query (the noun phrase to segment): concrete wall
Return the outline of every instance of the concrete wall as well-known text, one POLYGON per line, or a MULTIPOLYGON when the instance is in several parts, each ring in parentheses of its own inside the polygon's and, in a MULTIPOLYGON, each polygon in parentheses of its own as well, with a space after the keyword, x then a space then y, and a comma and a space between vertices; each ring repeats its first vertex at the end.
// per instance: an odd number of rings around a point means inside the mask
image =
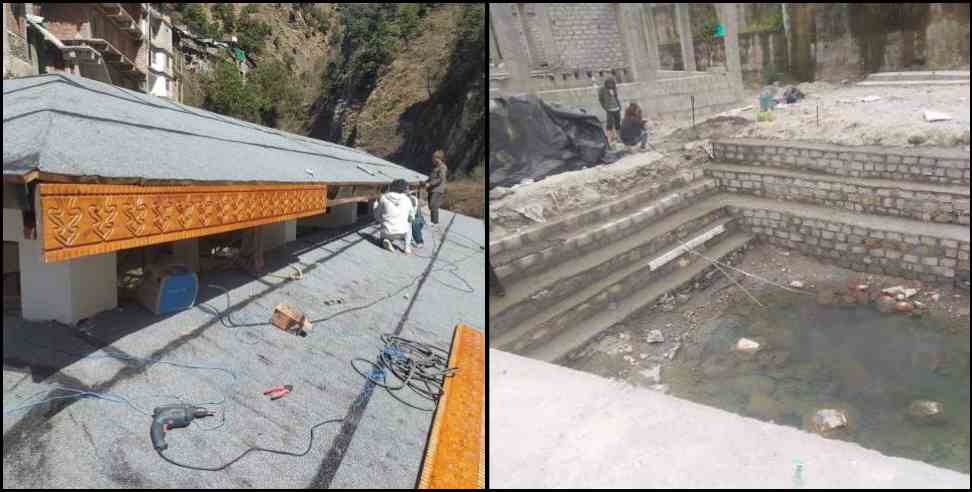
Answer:
POLYGON ((751 172, 734 169, 719 168, 709 171, 710 175, 718 179, 720 189, 736 194, 750 194, 763 197, 814 204, 868 214, 901 217, 936 223, 970 225, 970 201, 967 187, 963 192, 948 188, 936 190, 932 187, 907 187, 891 181, 866 181, 843 178, 801 174, 792 176, 778 173, 770 175, 764 174, 755 169, 751 172))
MULTIPOLYGON (((734 106, 738 103, 726 74, 705 74, 673 79, 660 79, 648 84, 639 83, 619 84, 618 90, 622 105, 626 107, 629 102, 637 102, 647 114, 654 117, 674 114, 683 115, 691 111, 692 105, 691 96, 695 96, 695 106, 697 115, 722 111, 734 106)), ((546 91, 537 92, 537 95, 547 102, 582 109, 606 121, 606 113, 600 106, 597 95, 597 87, 584 88, 546 91)))
POLYGON ((970 185, 970 161, 967 154, 946 150, 939 151, 884 148, 878 147, 857 147, 853 149, 834 145, 783 142, 768 146, 759 141, 734 140, 713 143, 713 150, 718 161, 819 172, 841 176, 875 178, 956 185, 970 185))
POLYGON ((771 210, 738 209, 729 207, 733 214, 742 216, 745 224, 762 239, 785 248, 798 250, 806 254, 827 259, 841 266, 855 271, 913 279, 930 282, 943 281, 951 282, 959 271, 969 272, 969 243, 916 235, 893 233, 867 226, 853 227, 843 224, 821 220, 805 220, 796 216, 771 210))
POLYGON ((627 384, 614 383, 596 376, 490 349, 489 379, 490 485, 495 488, 554 489, 566 488, 713 489, 854 489, 969 488, 969 476, 918 462, 888 457, 853 443, 826 439, 792 428, 766 423, 627 384), (795 462, 798 458, 806 469, 799 483, 795 480, 795 462))
POLYGON ((556 49, 562 58, 564 66, 577 69, 612 69, 628 66, 625 58, 621 33, 619 32, 615 5, 608 3, 556 3, 546 5, 551 24, 556 49))
POLYGON ((357 203, 350 203, 328 208, 328 213, 322 214, 300 219, 298 219, 298 225, 310 227, 329 228, 339 227, 354 224, 357 220, 358 216, 357 211, 357 203))
POLYGON ((835 80, 858 77, 872 72, 914 69, 938 70, 951 69, 969 69, 969 3, 944 4, 940 3, 922 4, 837 4, 816 4, 812 7, 816 34, 816 43, 813 47, 815 78, 819 80, 835 80))
MULTIPOLYGON (((740 57, 743 69, 743 81, 750 86, 756 86, 761 84, 764 70, 770 65, 778 76, 785 72, 787 65, 786 38, 782 32, 751 32, 739 34, 740 57)), ((694 42, 697 70, 703 71, 726 66, 724 42, 720 38, 708 42, 699 39, 694 42)), ((660 60, 662 68, 670 70, 684 70, 680 43, 669 43, 660 46, 660 60)))

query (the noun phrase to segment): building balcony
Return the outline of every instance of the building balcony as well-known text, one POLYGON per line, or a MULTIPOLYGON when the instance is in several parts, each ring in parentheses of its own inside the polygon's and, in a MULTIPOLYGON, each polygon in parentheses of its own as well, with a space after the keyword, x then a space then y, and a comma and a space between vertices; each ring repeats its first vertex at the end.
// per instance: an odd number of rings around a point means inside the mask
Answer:
POLYGON ((141 24, 132 13, 141 18, 140 8, 137 10, 124 4, 118 3, 101 3, 100 5, 106 16, 114 22, 121 30, 126 32, 136 39, 140 39, 144 36, 141 24))
POLYGON ((71 46, 89 46, 101 53, 105 63, 121 72, 127 76, 139 80, 144 80, 147 76, 146 71, 138 67, 135 63, 107 41, 102 39, 66 39, 62 41, 64 45, 71 46))

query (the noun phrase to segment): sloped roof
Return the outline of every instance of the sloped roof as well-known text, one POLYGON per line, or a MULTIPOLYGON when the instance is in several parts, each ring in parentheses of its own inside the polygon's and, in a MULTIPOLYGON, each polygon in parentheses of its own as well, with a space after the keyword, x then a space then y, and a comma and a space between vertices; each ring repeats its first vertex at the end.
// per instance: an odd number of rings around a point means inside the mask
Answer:
POLYGON ((8 488, 256 488, 413 489, 420 473, 434 413, 417 410, 434 405, 410 391, 390 392, 369 384, 350 363, 355 357, 373 361, 383 346, 380 336, 390 333, 450 350, 455 325, 462 323, 485 329, 485 254, 477 245, 486 244, 484 222, 442 211, 442 228, 426 231, 426 246, 410 257, 386 252, 373 242, 379 226, 357 224, 338 236, 329 231, 313 233, 266 254, 267 272, 286 277, 290 265, 299 265, 305 275, 299 282, 268 276, 255 279, 236 271, 207 271, 195 308, 159 317, 123 299, 121 308, 93 316, 84 333, 23 320, 4 311, 4 410, 41 400, 56 387, 87 388, 128 398, 142 411, 181 401, 197 403, 225 400, 225 404, 213 406, 221 415, 170 433, 168 457, 197 466, 219 466, 254 445, 298 453, 307 448, 310 426, 332 418, 345 420, 318 428, 310 452, 301 458, 255 452, 219 474, 171 467, 156 455, 149 439, 150 418, 124 405, 92 399, 61 400, 3 417, 3 484, 8 488), (273 306, 284 303, 297 307, 315 322, 306 339, 269 326, 273 306), (127 363, 103 357, 108 352, 172 362, 224 368, 234 373, 192 370, 164 364, 127 363), (261 393, 278 384, 293 384, 294 392, 280 401, 271 401, 261 393), (329 320, 338 313, 384 298, 388 299, 329 320), (207 285, 218 285, 229 290, 228 295, 207 285), (335 306, 324 300, 344 300, 335 306))
POLYGON ((3 176, 20 176, 34 170, 56 175, 153 180, 180 180, 206 182, 357 183, 388 183, 397 178, 413 183, 424 180, 426 176, 358 150, 269 128, 92 80, 64 74, 51 74, 3 81, 3 176))

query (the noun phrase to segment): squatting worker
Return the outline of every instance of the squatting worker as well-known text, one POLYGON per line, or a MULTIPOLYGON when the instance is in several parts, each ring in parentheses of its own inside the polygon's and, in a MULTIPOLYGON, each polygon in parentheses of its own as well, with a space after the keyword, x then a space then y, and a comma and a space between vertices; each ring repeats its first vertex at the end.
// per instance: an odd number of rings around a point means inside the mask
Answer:
POLYGON ((646 127, 647 121, 643 119, 643 112, 638 104, 632 102, 626 110, 621 126, 621 140, 625 145, 630 147, 640 143, 640 150, 644 151, 648 137, 648 133, 646 127))
POLYGON ((415 211, 412 200, 407 194, 408 185, 405 180, 397 179, 391 183, 389 192, 383 194, 374 206, 375 216, 381 226, 381 241, 384 248, 389 251, 394 251, 392 241, 399 240, 403 241, 403 247, 405 254, 411 254, 412 230, 412 223, 415 218, 415 211))
POLYGON ((613 144, 618 140, 616 132, 621 129, 621 106, 615 81, 613 77, 609 77, 605 82, 604 86, 599 90, 599 100, 600 104, 607 114, 607 132, 609 144, 613 144))
POLYGON ((446 191, 446 186, 448 173, 448 169, 445 160, 445 153, 441 148, 433 154, 433 170, 430 178, 427 184, 429 195, 429 200, 431 227, 437 227, 439 223, 439 208, 441 204, 442 197, 446 191))

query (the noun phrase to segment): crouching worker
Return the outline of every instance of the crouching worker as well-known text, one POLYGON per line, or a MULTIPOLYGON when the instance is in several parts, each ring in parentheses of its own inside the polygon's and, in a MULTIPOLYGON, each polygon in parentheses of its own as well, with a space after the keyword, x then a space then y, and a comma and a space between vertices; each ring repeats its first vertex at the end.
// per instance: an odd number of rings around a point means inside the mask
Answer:
POLYGON ((425 224, 424 214, 422 213, 421 204, 416 192, 409 191, 409 196, 412 202, 415 211, 414 215, 414 219, 412 222, 412 235, 413 243, 418 247, 422 247, 424 244, 422 230, 425 224))
POLYGON ((392 241, 402 240, 405 254, 411 254, 412 228, 412 222, 415 216, 415 208, 411 199, 407 194, 408 185, 404 180, 398 179, 391 183, 389 192, 383 194, 373 207, 376 219, 381 225, 381 240, 383 248, 394 252, 392 241))
POLYGON ((635 103, 631 103, 626 110, 621 126, 621 140, 627 146, 631 147, 640 143, 640 150, 644 151, 647 143, 648 135, 646 127, 647 121, 643 119, 643 114, 640 106, 635 103))

